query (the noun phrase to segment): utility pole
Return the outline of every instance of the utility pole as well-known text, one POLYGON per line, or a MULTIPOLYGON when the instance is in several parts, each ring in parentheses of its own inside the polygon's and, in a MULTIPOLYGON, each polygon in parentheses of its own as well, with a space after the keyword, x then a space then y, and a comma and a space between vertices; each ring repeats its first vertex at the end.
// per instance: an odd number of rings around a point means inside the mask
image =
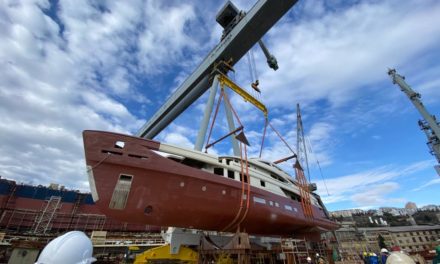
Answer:
POLYGON ((428 140, 427 144, 430 150, 430 153, 436 157, 438 163, 435 168, 440 177, 440 128, 439 123, 434 115, 429 114, 421 101, 421 95, 413 90, 408 84, 404 81, 405 77, 397 74, 395 69, 390 69, 388 72, 393 81, 393 83, 399 85, 401 89, 408 97, 413 104, 419 112, 421 114, 422 118, 418 123, 420 127, 424 132, 427 136, 428 140))

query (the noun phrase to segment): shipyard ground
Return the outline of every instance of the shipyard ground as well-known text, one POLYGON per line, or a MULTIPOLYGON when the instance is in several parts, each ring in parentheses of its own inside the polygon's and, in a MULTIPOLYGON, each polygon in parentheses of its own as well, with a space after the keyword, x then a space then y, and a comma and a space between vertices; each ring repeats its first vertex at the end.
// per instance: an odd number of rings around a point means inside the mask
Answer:
MULTIPOLYGON (((195 261, 186 263, 292 263, 296 264, 307 263, 306 257, 310 256, 314 261, 317 252, 322 256, 326 263, 364 263, 362 259, 362 252, 380 252, 377 243, 377 234, 382 235, 389 246, 398 245, 413 258, 420 259, 419 264, 427 263, 435 257, 434 248, 440 244, 440 226, 422 226, 367 228, 359 229, 365 236, 361 238, 354 228, 343 227, 336 232, 338 243, 334 240, 334 235, 324 233, 319 243, 296 239, 267 238, 235 236, 231 234, 221 237, 209 233, 208 239, 201 239, 199 244, 191 242, 188 248, 197 254, 195 261), (405 251, 406 245, 395 239, 406 239, 417 242, 408 243, 408 247, 412 247, 415 251, 405 251), (338 259, 343 261, 334 261, 334 249, 339 253, 338 259), (220 247, 212 247, 213 243, 220 247), (424 249, 416 250, 416 246, 424 249)), ((170 257, 170 245, 164 252, 163 247, 167 243, 160 232, 127 232, 85 231, 92 238, 94 257, 98 259, 97 263, 147 263, 145 258, 150 256, 149 263, 176 263, 176 258, 183 257, 178 253, 170 257), (144 253, 153 248, 150 255, 144 253), (162 247, 162 250, 154 250, 162 247)), ((63 233, 33 234, 29 232, 15 232, 10 230, 0 233, 0 263, 34 263, 40 252, 48 242, 63 233)))
MULTIPOLYGON (((148 250, 159 248, 166 244, 160 233, 125 233, 98 231, 90 234, 94 246, 93 253, 98 263, 212 263, 300 263, 306 263, 306 258, 318 253, 326 259, 326 263, 332 263, 331 257, 331 250, 324 248, 325 243, 311 243, 304 240, 292 239, 268 238, 266 240, 255 237, 249 238, 244 232, 238 235, 229 235, 222 238, 217 237, 212 240, 203 238, 199 246, 181 247, 180 253, 171 256, 160 252, 165 251, 153 251, 147 261, 142 253, 148 250), (193 261, 179 262, 186 247, 196 253, 193 261), (214 247, 213 240, 220 248, 214 247)), ((15 234, 1 233, 2 237, 0 244, 0 263, 35 263, 39 254, 46 244, 56 236, 52 235, 37 235, 25 234, 21 235, 15 234)))

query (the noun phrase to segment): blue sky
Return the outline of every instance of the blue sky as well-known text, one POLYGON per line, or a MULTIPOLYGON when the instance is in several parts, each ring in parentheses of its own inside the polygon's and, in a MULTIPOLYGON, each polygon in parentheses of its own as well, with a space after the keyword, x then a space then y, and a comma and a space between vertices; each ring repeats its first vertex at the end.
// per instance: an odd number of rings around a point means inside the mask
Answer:
MULTIPOLYGON (((330 210, 392 206, 402 207, 410 200, 420 205, 440 204, 440 179, 434 171, 435 159, 428 152, 425 135, 418 128, 419 115, 404 94, 390 80, 386 72, 389 67, 395 68, 415 90, 421 93, 424 104, 432 114, 440 114, 440 2, 435 0, 417 1, 339 1, 303 0, 298 3, 264 36, 264 40, 277 59, 280 69, 275 72, 268 68, 259 47, 253 49, 261 91, 261 100, 268 106, 271 122, 293 146, 296 141, 296 103, 301 103, 305 133, 314 151, 310 154, 311 180, 318 183, 318 190, 330 210), (325 184, 318 169, 316 159, 321 166, 325 184)), ((87 190, 81 131, 87 129, 106 130, 134 134, 151 116, 219 41, 222 29, 215 23, 215 16, 223 1, 55 1, 1 1, 0 6, 0 96, 0 176, 22 182, 36 184, 60 183, 72 188, 87 190)), ((206 93, 155 139, 192 148, 207 98, 206 93)), ((233 96, 232 101, 245 125, 246 134, 251 141, 250 156, 257 155, 262 132, 263 116, 240 98, 233 96)), ((263 155, 265 159, 276 160, 290 153, 271 131, 263 155)), ((236 65, 235 80, 245 88, 251 81, 247 62, 245 58, 236 65)), ((216 137, 226 132, 225 119, 220 118, 216 128, 216 137)), ((240 9, 249 10, 255 1, 233 1, 240 9)), ((229 148, 226 142, 215 149, 214 153, 229 154, 229 148)), ((291 164, 284 164, 288 171, 291 164)))

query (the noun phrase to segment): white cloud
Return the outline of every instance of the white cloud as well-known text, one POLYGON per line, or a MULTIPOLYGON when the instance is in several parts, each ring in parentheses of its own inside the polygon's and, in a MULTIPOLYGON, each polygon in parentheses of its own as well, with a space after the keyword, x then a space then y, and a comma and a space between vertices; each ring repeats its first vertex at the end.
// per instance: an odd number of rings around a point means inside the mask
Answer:
POLYGON ((168 133, 164 136, 164 140, 162 140, 166 143, 184 147, 190 148, 194 146, 194 144, 186 137, 181 134, 171 132, 173 133, 168 133))
POLYGON ((412 190, 413 191, 419 191, 425 189, 425 188, 433 185, 440 184, 440 178, 435 178, 431 180, 412 190))
MULTIPOLYGON (((185 26, 195 18, 193 7, 187 4, 165 5, 159 1, 104 2, 94 3, 87 1, 62 1, 55 3, 56 17, 47 15, 46 10, 51 6, 48 1, 27 1, 20 3, 0 3, 0 23, 2 38, 0 45, 0 114, 3 118, 0 127, 2 142, 0 149, 0 175, 25 182, 46 184, 50 182, 57 182, 73 188, 86 188, 81 132, 85 129, 99 129, 129 133, 138 129, 144 121, 135 116, 129 107, 130 103, 150 104, 152 100, 139 92, 140 82, 153 76, 185 54, 183 50, 194 49, 194 41, 188 37, 185 26)), ((179 137, 170 134, 169 140, 179 141, 179 137)), ((181 137, 181 144, 190 144, 181 137)), ((142 92, 148 96, 153 93, 142 92)))
POLYGON ((399 184, 395 182, 386 182, 384 183, 380 183, 372 185, 371 188, 367 188, 363 191, 355 194, 350 197, 358 206, 380 206, 386 204, 402 203, 406 200, 402 198, 387 198, 386 196, 394 192, 400 188, 399 184))
POLYGON ((404 3, 397 1, 366 1, 357 5, 327 13, 323 16, 293 22, 289 21, 272 29, 269 34, 272 50, 276 50, 279 58, 280 69, 276 72, 267 71, 262 75, 266 83, 270 81, 271 93, 265 94, 267 101, 270 105, 290 105, 292 98, 305 103, 322 99, 329 100, 331 104, 337 106, 356 99, 359 94, 368 86, 388 78, 386 74, 387 67, 398 67, 412 60, 429 48, 434 48, 440 40, 440 28, 434 25, 440 24, 440 5, 435 1, 427 1, 422 4, 418 1, 408 1, 404 3))
POLYGON ((400 197, 396 198, 389 198, 387 196, 399 188, 400 184, 404 182, 404 177, 423 170, 430 167, 433 163, 430 161, 422 161, 406 166, 384 166, 344 176, 334 178, 323 181, 317 181, 318 189, 322 196, 324 201, 329 204, 331 203, 352 201, 359 206, 365 206, 369 204, 377 205, 384 204, 388 201, 394 203, 400 202, 404 201, 400 197), (324 192, 327 188, 329 192, 329 196, 324 192), (399 183, 395 182, 399 178, 399 183))

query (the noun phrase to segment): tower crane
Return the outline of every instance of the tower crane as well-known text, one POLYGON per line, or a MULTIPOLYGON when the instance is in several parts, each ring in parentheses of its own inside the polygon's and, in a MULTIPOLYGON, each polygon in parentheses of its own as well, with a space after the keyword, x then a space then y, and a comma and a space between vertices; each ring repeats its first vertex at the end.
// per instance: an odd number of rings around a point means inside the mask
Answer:
MULTIPOLYGON (((231 67, 236 63, 258 42, 262 49, 270 67, 276 70, 278 67, 275 57, 269 53, 261 39, 266 32, 298 1, 296 0, 284 0, 280 1, 268 0, 259 0, 247 13, 239 11, 229 0, 219 12, 216 18, 217 22, 224 28, 223 35, 220 42, 204 59, 195 70, 166 101, 142 128, 138 131, 137 136, 152 139, 167 126, 206 91, 211 87, 211 94, 215 94, 216 79, 212 75, 216 65, 221 61, 228 61, 231 67)), ((205 137, 206 131, 205 125, 206 121, 204 117, 197 141, 202 142, 205 137)), ((210 98, 207 105, 207 109, 212 108, 210 98)), ((201 150, 201 144, 196 144, 196 150, 201 150)))
POLYGON ((420 127, 424 132, 428 139, 427 145, 428 145, 431 154, 434 155, 438 163, 435 168, 440 177, 440 128, 439 123, 434 115, 429 114, 425 107, 421 101, 421 95, 413 90, 405 81, 405 77, 398 74, 395 69, 391 69, 387 72, 392 79, 394 84, 398 84, 401 89, 407 96, 422 116, 422 118, 418 123, 420 127))

